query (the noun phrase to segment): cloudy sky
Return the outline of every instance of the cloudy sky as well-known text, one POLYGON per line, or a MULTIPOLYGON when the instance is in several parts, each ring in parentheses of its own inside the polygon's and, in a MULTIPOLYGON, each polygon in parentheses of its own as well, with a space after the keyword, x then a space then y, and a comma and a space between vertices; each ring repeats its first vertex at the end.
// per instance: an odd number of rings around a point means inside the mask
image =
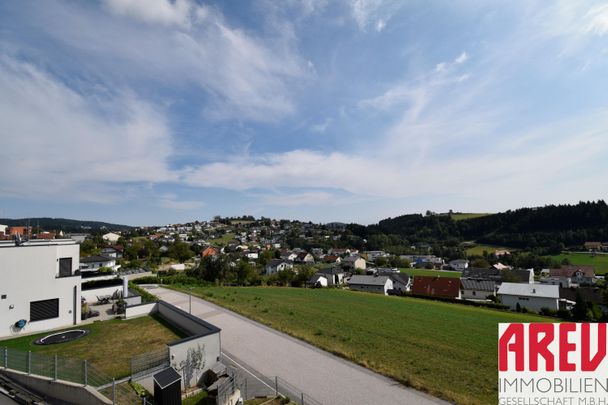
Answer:
POLYGON ((250 215, 308 220, 372 223, 389 216, 429 210, 442 211, 492 212, 512 208, 606 198, 608 179, 608 3, 577 1, 442 1, 322 0, 280 1, 122 0, 80 1, 0 1, 0 217, 55 216, 142 225, 210 218, 214 215, 250 215))

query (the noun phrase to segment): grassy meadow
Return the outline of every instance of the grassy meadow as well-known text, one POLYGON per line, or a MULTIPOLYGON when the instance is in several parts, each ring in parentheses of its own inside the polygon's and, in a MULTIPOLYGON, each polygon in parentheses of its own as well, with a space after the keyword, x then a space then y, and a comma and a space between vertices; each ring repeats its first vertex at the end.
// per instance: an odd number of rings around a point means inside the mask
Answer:
POLYGON ((407 273, 410 277, 415 276, 430 276, 451 277, 458 278, 461 276, 461 272, 457 271, 433 270, 425 269, 400 268, 400 272, 407 273))
POLYGON ((608 255, 602 254, 594 255, 590 253, 563 253, 559 255, 549 256, 559 263, 566 258, 574 265, 589 265, 594 266, 597 275, 605 275, 608 271, 608 255))
POLYGON ((367 367, 408 385, 459 404, 495 404, 497 399, 497 332, 499 322, 532 322, 549 320, 538 316, 486 309, 413 298, 393 297, 334 289, 308 289, 269 287, 195 287, 193 293, 201 297, 367 367))
POLYGON ((487 213, 454 213, 456 214, 451 214, 451 218, 455 221, 460 221, 464 220, 477 218, 487 216, 493 214, 487 213))
POLYGON ((61 357, 80 359, 86 359, 100 371, 117 378, 129 375, 130 369, 130 358, 136 355, 161 349, 168 343, 183 337, 179 332, 168 326, 164 320, 151 316, 147 316, 128 320, 117 319, 95 322, 91 324, 79 325, 75 328, 89 330, 90 334, 71 342, 48 345, 36 345, 32 343, 37 339, 58 331, 25 336, 7 340, 0 341, 0 348, 6 347, 45 354, 50 356, 57 355, 61 357))

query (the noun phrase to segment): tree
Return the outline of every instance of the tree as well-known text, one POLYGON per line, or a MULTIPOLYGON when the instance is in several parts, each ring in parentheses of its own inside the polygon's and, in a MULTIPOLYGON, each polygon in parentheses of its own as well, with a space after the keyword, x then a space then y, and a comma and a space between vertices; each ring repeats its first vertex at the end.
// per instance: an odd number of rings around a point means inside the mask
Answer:
POLYGON ((583 321, 588 319, 587 310, 588 312, 588 306, 586 302, 583 298, 580 292, 577 290, 576 296, 575 305, 573 309, 573 319, 576 321, 583 321))
POLYGON ((187 243, 179 241, 177 241, 172 245, 170 246, 167 255, 172 258, 180 262, 184 262, 193 257, 194 254, 187 243))

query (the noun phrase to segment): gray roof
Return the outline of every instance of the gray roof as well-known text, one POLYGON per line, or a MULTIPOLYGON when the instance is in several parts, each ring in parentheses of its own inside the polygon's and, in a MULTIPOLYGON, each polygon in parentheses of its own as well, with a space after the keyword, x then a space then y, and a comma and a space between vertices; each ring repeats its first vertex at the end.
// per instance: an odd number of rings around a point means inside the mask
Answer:
POLYGON ((338 267, 331 267, 333 268, 328 268, 317 271, 319 272, 317 273, 334 275, 337 274, 343 274, 345 273, 344 270, 338 267))
POLYGON ((310 284, 314 284, 318 282, 321 278, 323 278, 327 279, 327 277, 323 274, 315 274, 309 281, 310 284))
POLYGON ((494 292, 495 287, 497 283, 494 281, 489 280, 473 279, 469 279, 463 278, 461 281, 463 290, 472 290, 483 291, 494 292))
POLYGON ((104 262, 113 261, 116 259, 105 256, 97 255, 94 256, 84 257, 80 259, 80 262, 83 263, 104 262))
POLYGON ((383 270, 379 270, 378 273, 379 276, 385 276, 389 278, 395 282, 398 282, 406 285, 408 284, 410 280, 410 276, 408 274, 404 273, 395 273, 389 270, 390 271, 383 270))
POLYGON ((384 286, 389 279, 389 276, 378 276, 358 275, 354 275, 349 279, 348 284, 351 285, 365 285, 384 286))
POLYGON ((551 298, 559 299, 559 286, 555 285, 538 284, 520 283, 502 283, 497 294, 508 295, 551 298))

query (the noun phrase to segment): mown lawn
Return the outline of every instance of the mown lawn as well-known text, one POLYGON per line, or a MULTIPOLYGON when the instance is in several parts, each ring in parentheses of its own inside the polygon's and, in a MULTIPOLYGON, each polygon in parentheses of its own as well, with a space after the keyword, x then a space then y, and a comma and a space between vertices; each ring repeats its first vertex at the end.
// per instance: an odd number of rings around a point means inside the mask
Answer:
POLYGON ((594 267, 596 274, 601 275, 608 273, 608 255, 602 254, 594 255, 590 253, 564 253, 559 255, 549 256, 559 263, 565 258, 569 260, 571 264, 576 265, 590 265, 594 267))
POLYGON ((0 341, 0 348, 6 347, 27 351, 43 353, 51 356, 56 355, 67 358, 86 359, 100 371, 116 378, 129 375, 130 369, 129 359, 136 355, 161 349, 168 343, 183 337, 179 332, 167 325, 165 321, 154 316, 148 316, 127 320, 117 319, 76 326, 68 329, 83 329, 91 332, 87 335, 71 342, 49 345, 34 345, 34 340, 59 331, 26 336, 0 341))
POLYGON ((408 274, 410 277, 415 276, 432 276, 449 277, 453 277, 458 278, 461 276, 461 272, 456 271, 434 270, 422 269, 400 268, 400 272, 408 274))
POLYGON ((193 291, 197 295, 341 356, 409 385, 459 404, 495 404, 497 400, 497 332, 499 322, 529 322, 550 320, 538 316, 486 309, 413 298, 392 297, 334 289, 308 289, 269 287, 195 287, 193 291))

